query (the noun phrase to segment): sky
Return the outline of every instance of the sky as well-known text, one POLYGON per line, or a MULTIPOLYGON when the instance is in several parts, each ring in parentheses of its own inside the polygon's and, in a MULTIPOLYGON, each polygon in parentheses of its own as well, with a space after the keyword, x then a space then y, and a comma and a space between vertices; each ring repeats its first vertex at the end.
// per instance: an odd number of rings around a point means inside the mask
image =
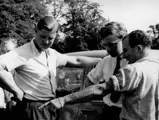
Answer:
POLYGON ((96 2, 100 4, 100 9, 103 10, 102 16, 106 18, 109 18, 110 21, 118 21, 124 23, 129 32, 131 32, 133 30, 139 29, 144 30, 148 30, 150 25, 154 25, 158 23, 159 23, 159 0, 90 0, 88 1, 95 2, 96 2))

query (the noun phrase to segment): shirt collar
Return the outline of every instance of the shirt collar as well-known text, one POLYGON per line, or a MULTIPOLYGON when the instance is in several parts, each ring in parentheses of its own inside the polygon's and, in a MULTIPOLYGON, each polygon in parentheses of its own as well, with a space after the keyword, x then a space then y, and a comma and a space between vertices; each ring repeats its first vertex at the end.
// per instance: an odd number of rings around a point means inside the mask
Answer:
POLYGON ((150 55, 151 56, 147 56, 140 59, 135 62, 140 62, 145 61, 145 60, 154 62, 159 63, 159 59, 155 57, 150 55))
POLYGON ((47 50, 40 52, 39 51, 35 45, 34 40, 35 39, 31 40, 31 44, 30 42, 31 46, 31 47, 33 51, 33 52, 39 55, 43 52, 45 52, 49 55, 50 54, 49 49, 49 47, 47 50))
POLYGON ((33 40, 31 40, 30 44, 33 52, 37 54, 41 54, 40 53, 36 47, 34 42, 34 38, 33 40))

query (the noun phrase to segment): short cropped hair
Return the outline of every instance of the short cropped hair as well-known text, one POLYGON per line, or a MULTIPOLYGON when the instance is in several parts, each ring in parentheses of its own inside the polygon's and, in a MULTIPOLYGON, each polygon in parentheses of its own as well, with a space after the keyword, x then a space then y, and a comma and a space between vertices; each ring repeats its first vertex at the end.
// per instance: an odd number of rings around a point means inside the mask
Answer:
POLYGON ((36 29, 39 30, 45 29, 46 30, 50 31, 57 32, 59 28, 59 24, 56 19, 52 16, 43 16, 45 17, 41 18, 37 24, 36 29))
POLYGON ((101 38, 104 39, 104 38, 109 36, 110 35, 116 35, 119 39, 123 39, 126 34, 127 34, 127 30, 124 25, 124 24, 117 22, 111 22, 107 23, 102 29, 101 27, 100 34, 101 38))
POLYGON ((147 33, 141 30, 136 30, 134 31, 133 31, 126 36, 127 37, 129 37, 129 43, 130 47, 134 48, 136 45, 141 45, 145 47, 151 47, 152 43, 152 40, 149 35, 148 37, 148 34, 145 34, 147 33))
POLYGON ((1 38, 0 47, 0 55, 8 52, 7 48, 6 47, 8 43, 12 43, 15 47, 16 49, 17 45, 18 47, 17 40, 13 38, 3 38, 2 40, 1 38))

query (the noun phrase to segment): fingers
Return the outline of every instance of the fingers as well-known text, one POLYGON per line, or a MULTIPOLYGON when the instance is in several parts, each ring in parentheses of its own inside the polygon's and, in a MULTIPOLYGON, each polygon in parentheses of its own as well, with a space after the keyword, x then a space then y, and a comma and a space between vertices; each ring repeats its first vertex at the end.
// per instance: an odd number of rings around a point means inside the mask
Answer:
POLYGON ((106 89, 106 84, 104 83, 100 84, 97 85, 98 89, 102 90, 106 89))
POLYGON ((41 109, 48 105, 50 102, 51 101, 49 101, 45 103, 40 106, 39 109, 41 109))
POLYGON ((51 104, 51 106, 57 109, 61 109, 64 105, 65 104, 63 98, 62 97, 60 98, 54 99, 47 102, 43 104, 38 108, 41 109, 48 105, 49 104, 51 104))

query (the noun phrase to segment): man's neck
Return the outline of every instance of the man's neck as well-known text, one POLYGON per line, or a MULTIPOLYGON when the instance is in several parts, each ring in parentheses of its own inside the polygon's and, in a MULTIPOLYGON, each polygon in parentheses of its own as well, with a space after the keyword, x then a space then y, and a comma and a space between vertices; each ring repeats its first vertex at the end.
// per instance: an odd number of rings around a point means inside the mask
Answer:
POLYGON ((42 51, 35 41, 35 38, 33 41, 35 46, 40 54, 42 51))
POLYGON ((137 61, 141 59, 145 58, 149 56, 151 56, 151 51, 150 53, 151 49, 152 48, 147 48, 149 47, 145 48, 144 49, 138 58, 137 61))
POLYGON ((148 57, 150 54, 150 48, 144 48, 144 49, 141 55, 140 59, 146 57, 148 57))

